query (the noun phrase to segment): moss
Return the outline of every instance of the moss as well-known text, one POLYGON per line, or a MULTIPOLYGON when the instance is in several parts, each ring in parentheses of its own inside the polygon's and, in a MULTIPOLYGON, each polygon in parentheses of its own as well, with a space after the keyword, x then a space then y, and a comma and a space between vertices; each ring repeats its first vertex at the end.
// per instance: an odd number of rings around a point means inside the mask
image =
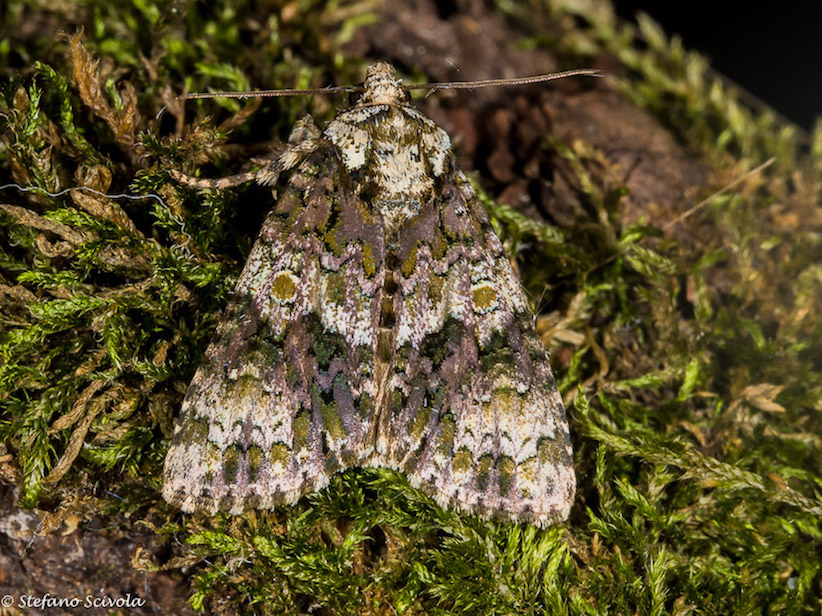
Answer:
MULTIPOLYGON (((168 169, 217 175, 238 169, 261 136, 284 139, 294 121, 309 109, 320 121, 334 112, 326 99, 272 99, 253 115, 252 103, 224 100, 189 102, 184 111, 172 97, 176 92, 357 83, 364 61, 347 56, 341 44, 372 17, 367 6, 289 3, 267 12, 244 2, 173 6, 167 3, 90 2, 51 9, 68 31, 85 24, 85 35, 69 39, 17 38, 34 10, 14 1, 4 10, 1 169, 18 184, 55 193, 81 184, 100 192, 152 197, 113 200, 78 190, 53 198, 37 192, 2 192, 0 240, 0 436, 22 491, 22 502, 61 515, 76 492, 98 490, 83 515, 155 528, 176 554, 178 536, 198 558, 156 564, 184 569, 192 584, 192 605, 242 613, 299 613, 318 606, 328 614, 818 613, 822 577, 819 484, 822 476, 818 308, 821 298, 818 199, 822 169, 822 130, 807 138, 769 112, 745 108, 736 92, 709 73, 705 60, 686 51, 643 17, 637 27, 616 23, 607 11, 578 9, 574 20, 560 3, 532 4, 500 3, 499 11, 524 34, 521 46, 557 51, 578 67, 601 55, 616 58, 629 70, 609 80, 621 93, 662 120, 711 170, 706 202, 676 236, 650 215, 631 225, 617 216, 626 186, 606 177, 601 152, 545 138, 544 147, 589 207, 590 217, 555 226, 524 215, 479 193, 510 254, 534 257, 518 260, 523 280, 536 297, 550 288, 550 302, 537 319, 570 411, 578 480, 577 503, 567 524, 542 531, 525 524, 499 524, 443 510, 388 469, 352 470, 335 476, 330 485, 292 508, 243 516, 183 516, 161 502, 157 488, 174 418, 271 198, 261 190, 194 192, 169 181, 168 169), (774 155, 775 164, 722 194, 710 196, 774 155)), ((302 440, 309 438, 303 413, 294 427, 302 440)), ((372 403, 360 395, 362 413, 372 403)))

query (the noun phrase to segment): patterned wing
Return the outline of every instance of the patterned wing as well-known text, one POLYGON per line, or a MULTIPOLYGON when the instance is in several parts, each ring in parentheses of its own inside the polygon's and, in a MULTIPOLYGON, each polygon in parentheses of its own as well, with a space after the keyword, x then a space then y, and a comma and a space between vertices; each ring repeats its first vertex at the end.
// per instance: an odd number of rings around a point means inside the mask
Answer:
POLYGON ((396 260, 394 309, 396 325, 395 362, 388 386, 387 402, 379 417, 378 459, 407 473, 411 483, 434 496, 440 504, 507 519, 530 521, 542 526, 567 518, 572 503, 575 484, 568 427, 563 405, 522 289, 474 191, 450 157, 441 190, 400 233, 396 257, 389 254, 388 261, 396 260))
POLYGON ((186 512, 196 510, 241 512, 245 508, 270 508, 277 504, 294 502, 303 494, 323 487, 336 470, 360 463, 372 451, 374 385, 372 377, 379 315, 379 290, 383 285, 384 231, 374 215, 353 198, 340 169, 338 156, 326 142, 301 162, 265 223, 243 271, 225 315, 188 390, 165 465, 163 496, 186 512))

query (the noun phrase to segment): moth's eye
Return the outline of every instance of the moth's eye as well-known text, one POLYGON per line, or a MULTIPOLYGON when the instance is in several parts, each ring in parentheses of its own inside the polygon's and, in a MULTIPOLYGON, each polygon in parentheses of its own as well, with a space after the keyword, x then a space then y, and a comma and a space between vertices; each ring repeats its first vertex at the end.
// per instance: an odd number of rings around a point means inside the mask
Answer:
POLYGON ((403 88, 403 101, 407 103, 410 103, 412 99, 411 95, 409 90, 403 88))
POLYGON ((354 105, 358 104, 364 95, 364 91, 353 91, 349 93, 349 105, 354 105))

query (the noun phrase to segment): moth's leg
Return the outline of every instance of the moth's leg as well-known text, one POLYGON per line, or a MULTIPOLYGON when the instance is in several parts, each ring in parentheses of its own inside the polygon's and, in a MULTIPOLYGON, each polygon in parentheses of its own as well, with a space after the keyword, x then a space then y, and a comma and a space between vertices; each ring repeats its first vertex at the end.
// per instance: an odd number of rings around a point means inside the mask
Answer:
POLYGON ((321 132, 310 115, 306 115, 294 125, 286 147, 275 159, 266 161, 257 174, 255 179, 260 184, 266 186, 272 186, 277 183, 280 173, 295 167, 320 146, 321 142, 321 132))
POLYGON ((184 185, 192 188, 222 190, 235 187, 241 184, 257 179, 258 171, 248 172, 216 179, 200 178, 192 177, 172 169, 169 173, 175 180, 184 185))
POLYGON ((265 186, 271 186, 277 183, 281 172, 293 168, 318 147, 321 140, 321 132, 310 115, 307 115, 295 124, 288 141, 287 147, 276 157, 267 159, 256 159, 252 161, 262 166, 258 170, 215 179, 209 179, 197 178, 186 175, 176 170, 171 170, 170 175, 177 181, 184 185, 192 188, 221 190, 235 187, 241 184, 253 181, 265 186))
POLYGON ((298 164, 309 154, 319 147, 321 140, 321 133, 313 119, 310 115, 306 115, 295 124, 289 137, 287 148, 281 153, 277 160, 279 162, 281 170, 287 170, 293 168, 298 164))

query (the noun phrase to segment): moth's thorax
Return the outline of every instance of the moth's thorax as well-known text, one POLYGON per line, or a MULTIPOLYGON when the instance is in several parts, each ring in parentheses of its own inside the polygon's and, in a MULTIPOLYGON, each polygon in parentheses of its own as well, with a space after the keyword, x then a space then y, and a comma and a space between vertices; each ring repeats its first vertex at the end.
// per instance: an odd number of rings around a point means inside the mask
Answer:
POLYGON ((346 172, 357 179, 352 188, 358 196, 366 196, 373 208, 382 214, 387 230, 395 231, 407 220, 417 214, 421 205, 434 195, 435 183, 443 174, 450 151, 450 140, 447 134, 414 108, 404 104, 371 104, 359 104, 342 112, 325 128, 324 135, 336 148, 346 172))

